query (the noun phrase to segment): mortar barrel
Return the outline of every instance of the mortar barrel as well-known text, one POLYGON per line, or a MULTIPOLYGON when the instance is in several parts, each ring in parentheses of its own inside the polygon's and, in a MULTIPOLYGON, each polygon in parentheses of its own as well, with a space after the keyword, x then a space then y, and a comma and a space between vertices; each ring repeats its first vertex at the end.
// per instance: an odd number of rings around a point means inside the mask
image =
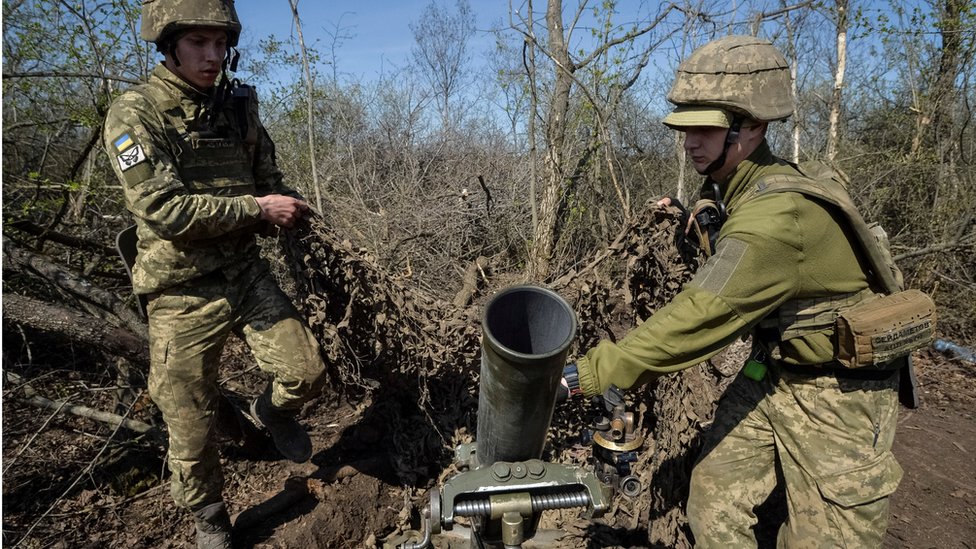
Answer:
POLYGON ((476 458, 481 467, 498 461, 520 461, 540 458, 554 408, 556 392, 577 326, 575 313, 565 300, 553 291, 538 286, 524 285, 507 288, 491 299, 484 309, 481 372, 480 380, 476 458))

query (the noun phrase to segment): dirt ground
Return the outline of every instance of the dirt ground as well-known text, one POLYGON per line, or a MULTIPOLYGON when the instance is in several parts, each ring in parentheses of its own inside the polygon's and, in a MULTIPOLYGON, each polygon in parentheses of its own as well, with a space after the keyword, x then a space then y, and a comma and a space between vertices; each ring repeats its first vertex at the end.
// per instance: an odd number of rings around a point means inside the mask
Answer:
POLYGON ((976 547, 976 364, 948 360, 938 356, 927 355, 916 362, 922 391, 922 405, 916 410, 902 409, 893 452, 904 469, 903 481, 892 499, 891 517, 885 544, 886 548, 923 549, 976 547))
MULTIPOLYGON (((314 401, 302 416, 311 433, 316 452, 311 462, 300 466, 277 458, 267 441, 253 449, 228 442, 223 449, 226 496, 235 524, 235 542, 246 548, 374 548, 402 540, 403 529, 417 528, 418 502, 426 502, 426 485, 443 481, 441 465, 448 456, 438 456, 408 484, 393 473, 398 457, 391 449, 392 412, 369 397, 350 396, 314 401)), ((3 388, 3 546, 36 548, 193 548, 192 519, 172 504, 163 476, 163 457, 148 444, 132 444, 127 453, 105 443, 111 432, 93 422, 27 407, 13 392, 9 379, 3 388)), ((976 548, 976 365, 922 352, 916 359, 923 395, 921 408, 901 411, 895 453, 906 474, 894 497, 885 548, 976 548)), ((586 535, 601 530, 571 516, 563 524, 574 533, 553 545, 560 547, 641 547, 647 533, 609 529, 610 535, 586 535)), ((78 391, 86 376, 60 373, 56 383, 48 377, 45 389, 60 388, 62 398, 78 391)), ((244 372, 228 384, 244 394, 255 394, 261 379, 244 372)), ((4 369, 17 368, 5 348, 4 369)))

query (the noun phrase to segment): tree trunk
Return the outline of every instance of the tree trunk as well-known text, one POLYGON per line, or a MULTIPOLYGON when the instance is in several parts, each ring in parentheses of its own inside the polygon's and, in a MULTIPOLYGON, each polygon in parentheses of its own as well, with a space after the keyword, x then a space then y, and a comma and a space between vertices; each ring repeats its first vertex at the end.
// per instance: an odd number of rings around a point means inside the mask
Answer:
POLYGON ((67 268, 56 263, 44 256, 26 251, 8 242, 2 247, 5 260, 4 267, 22 271, 28 271, 39 276, 60 289, 76 297, 84 304, 89 305, 90 312, 104 321, 107 312, 114 315, 125 329, 144 340, 149 337, 146 324, 133 309, 120 300, 116 295, 92 284, 80 276, 73 273, 67 268))
POLYGON ((308 55, 303 36, 301 22, 298 11, 298 0, 289 0, 301 52, 306 88, 306 94, 307 118, 306 123, 309 142, 309 162, 315 199, 315 204, 318 211, 323 211, 322 193, 320 187, 317 172, 317 162, 315 148, 315 137, 314 130, 315 124, 313 96, 314 86, 308 59, 308 55))
POLYGON ((93 317, 68 309, 16 294, 4 293, 2 314, 4 323, 13 323, 26 326, 32 329, 66 338, 74 343, 97 349, 113 355, 123 357, 139 365, 148 367, 149 361, 148 348, 146 340, 125 329, 112 326, 93 317))
POLYGON ((799 63, 798 54, 796 46, 796 36, 789 13, 784 16, 787 33, 787 50, 788 62, 790 66, 791 84, 791 96, 793 100, 792 132, 791 136, 792 148, 792 153, 791 158, 794 163, 799 163, 800 157, 801 123, 799 107, 797 100, 798 94, 798 69, 799 63))
POLYGON ((528 275, 532 280, 545 280, 549 275, 551 261, 556 239, 557 216, 563 196, 564 172, 563 168, 570 94, 573 80, 573 68, 564 34, 561 0, 549 0, 546 15, 549 40, 549 52, 555 64, 555 75, 547 119, 546 134, 545 181, 539 206, 539 218, 535 230, 529 258, 528 275))
MULTIPOLYGON (((530 91, 530 107, 528 119, 528 134, 530 169, 529 192, 529 199, 532 221, 532 232, 536 231, 538 226, 538 207, 536 197, 536 192, 538 180, 538 163, 536 125, 536 114, 538 110, 538 99, 535 91, 537 83, 536 45, 534 40, 526 40, 523 47, 527 49, 527 64, 526 69, 530 91)), ((529 36, 535 37, 534 29, 533 6, 532 0, 528 0, 528 10, 529 16, 527 20, 529 36)))
POLYGON ((967 0, 944 0, 938 17, 942 43, 934 76, 923 104, 919 108, 916 124, 916 133, 913 140, 911 156, 916 158, 929 143, 936 146, 939 139, 948 145, 935 152, 942 153, 953 144, 952 131, 952 115, 957 95, 955 82, 960 71, 963 33, 961 17, 968 5, 967 0))
POLYGON ((846 66, 848 15, 848 0, 836 0, 836 43, 837 63, 834 76, 834 85, 829 110, 829 125, 826 155, 827 161, 832 161, 836 155, 841 114, 842 96, 846 66))

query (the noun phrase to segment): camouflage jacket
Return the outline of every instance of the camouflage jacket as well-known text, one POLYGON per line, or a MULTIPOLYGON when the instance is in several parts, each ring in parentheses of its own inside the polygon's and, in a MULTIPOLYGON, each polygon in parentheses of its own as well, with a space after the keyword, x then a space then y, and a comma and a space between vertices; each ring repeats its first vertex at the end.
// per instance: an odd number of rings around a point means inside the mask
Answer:
POLYGON ((260 209, 254 197, 274 193, 295 195, 294 191, 282 185, 282 175, 275 162, 273 143, 259 121, 256 97, 251 96, 245 107, 235 110, 232 100, 226 102, 213 125, 206 124, 210 96, 187 83, 160 64, 154 69, 148 82, 126 91, 112 103, 104 125, 104 143, 114 169, 123 187, 126 206, 136 219, 138 239, 138 254, 132 274, 134 291, 138 294, 152 293, 218 270, 238 268, 258 258, 255 232, 260 226, 260 209))
MULTIPOLYGON (((581 388, 587 396, 601 394, 611 383, 625 389, 699 363, 711 357, 767 319, 781 319, 791 308, 795 325, 805 300, 820 302, 835 297, 842 302, 869 289, 866 264, 853 237, 847 234, 841 214, 798 192, 778 192, 746 198, 747 190, 762 178, 784 174, 799 174, 793 166, 773 156, 765 143, 740 165, 723 189, 729 214, 719 233, 715 254, 709 258, 671 303, 661 309, 617 343, 602 341, 577 362, 581 388)), ((833 317, 829 314, 803 320, 803 328, 784 333, 776 357, 784 364, 823 364, 834 360, 833 317)))

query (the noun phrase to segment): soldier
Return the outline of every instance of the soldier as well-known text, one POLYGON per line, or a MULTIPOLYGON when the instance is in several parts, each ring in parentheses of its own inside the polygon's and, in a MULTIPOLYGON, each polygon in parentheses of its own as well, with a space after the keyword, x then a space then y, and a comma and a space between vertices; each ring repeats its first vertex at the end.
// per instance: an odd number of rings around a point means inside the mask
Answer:
POLYGON ((324 367, 316 341, 291 302, 279 288, 257 246, 256 233, 276 227, 290 228, 309 209, 299 194, 285 186, 275 160, 274 145, 258 117, 258 104, 253 89, 229 80, 225 69, 235 70, 241 27, 232 0, 143 0, 141 38, 153 43, 165 59, 154 68, 148 82, 124 92, 111 106, 104 125, 105 146, 124 191, 126 205, 136 219, 139 251, 131 274, 135 293, 147 297, 151 360, 149 393, 162 412, 169 434, 168 464, 174 501, 194 514, 198 548, 231 548, 230 522, 222 496, 223 479, 214 440, 218 396, 217 373, 220 351, 231 331, 245 338, 260 368, 274 376, 265 391, 249 407, 255 423, 268 429, 280 454, 297 463, 307 462, 312 453, 311 439, 295 417, 320 388, 324 367))
POLYGON ((822 181, 772 154, 766 139, 768 125, 791 116, 790 72, 784 57, 767 41, 745 36, 728 36, 705 44, 680 65, 668 99, 677 106, 662 122, 684 134, 684 147, 695 169, 706 178, 688 232, 710 256, 674 300, 617 343, 602 341, 565 370, 569 394, 600 395, 612 385, 627 389, 705 361, 742 336, 752 335, 754 347, 750 361, 723 395, 692 475, 687 512, 696 547, 755 547, 756 510, 781 479, 785 484, 789 517, 778 533, 779 547, 880 547, 886 530, 889 500, 903 474, 891 451, 897 421, 899 377, 903 362, 878 363, 869 368, 843 369, 835 357, 834 320, 838 312, 891 290, 897 269, 890 261, 880 269, 869 261, 838 203, 854 209, 846 190, 832 179, 822 181), (796 189, 784 191, 775 181, 787 181, 796 189), (815 180, 830 192, 817 194, 815 180))

